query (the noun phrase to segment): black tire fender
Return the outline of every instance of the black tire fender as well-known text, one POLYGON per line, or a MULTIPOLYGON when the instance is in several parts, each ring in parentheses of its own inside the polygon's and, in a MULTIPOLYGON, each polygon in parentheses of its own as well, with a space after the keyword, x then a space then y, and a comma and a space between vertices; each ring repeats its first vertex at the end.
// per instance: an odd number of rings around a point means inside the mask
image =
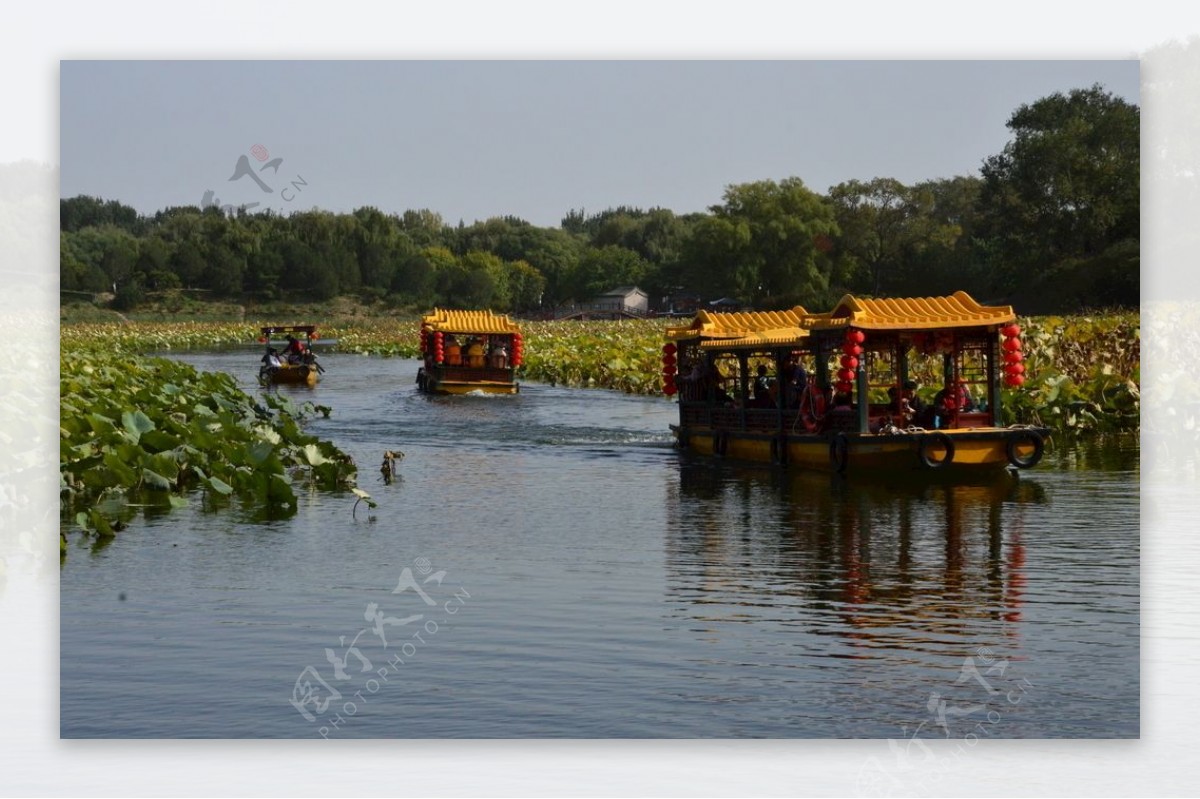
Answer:
POLYGON ((1035 430, 1023 430, 1015 432, 1009 436, 1006 442, 1006 453, 1009 463, 1018 468, 1024 469, 1033 467, 1040 461, 1044 453, 1045 443, 1043 437, 1035 430), (1017 448, 1027 437, 1035 449, 1028 457, 1023 458, 1017 454, 1017 448))
POLYGON ((941 468, 953 462, 955 454, 955 446, 951 437, 942 432, 931 432, 922 436, 918 446, 918 457, 922 465, 931 469, 941 468), (941 446, 945 451, 944 457, 939 460, 933 458, 929 451, 931 447, 935 443, 941 446))

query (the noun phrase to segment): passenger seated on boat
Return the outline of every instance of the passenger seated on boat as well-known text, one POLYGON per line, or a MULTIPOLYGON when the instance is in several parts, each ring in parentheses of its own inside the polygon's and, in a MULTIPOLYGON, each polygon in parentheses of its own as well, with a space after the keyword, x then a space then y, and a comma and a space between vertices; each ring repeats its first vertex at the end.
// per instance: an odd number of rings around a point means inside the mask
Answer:
POLYGON ((924 402, 915 394, 918 387, 917 381, 909 380, 904 383, 902 390, 898 392, 895 386, 889 387, 887 391, 889 398, 889 409, 896 424, 911 424, 924 412, 924 402))
POLYGON ((463 366, 461 346, 453 335, 448 335, 445 340, 445 348, 446 362, 448 366, 463 366))
POLYGON ((482 368, 485 362, 483 345, 478 338, 472 337, 468 342, 466 354, 468 366, 474 368, 482 368))
POLYGON ((808 384, 808 374, 796 354, 790 357, 786 373, 787 377, 787 391, 786 395, 787 407, 794 408, 799 406, 801 396, 808 384))
POLYGON ((747 403, 747 407, 756 408, 775 408, 775 401, 771 391, 773 382, 768 376, 767 366, 761 364, 757 367, 751 400, 747 403))
POLYGON ((933 427, 941 427, 945 417, 956 411, 969 412, 975 410, 975 403, 966 386, 966 381, 960 378, 956 387, 946 386, 935 395, 931 408, 926 412, 933 427))
POLYGON ((284 349, 283 354, 289 363, 294 364, 300 363, 303 359, 304 345, 293 336, 289 334, 287 337, 287 345, 284 349))
POLYGON ((703 401, 708 399, 711 391, 716 403, 720 405, 732 404, 733 400, 724 389, 722 385, 725 378, 716 365, 710 365, 703 357, 697 361, 688 375, 682 378, 688 400, 703 401))
POLYGON ((508 362, 508 353, 506 348, 503 343, 499 343, 493 347, 489 356, 489 362, 492 368, 501 369, 507 368, 508 362))

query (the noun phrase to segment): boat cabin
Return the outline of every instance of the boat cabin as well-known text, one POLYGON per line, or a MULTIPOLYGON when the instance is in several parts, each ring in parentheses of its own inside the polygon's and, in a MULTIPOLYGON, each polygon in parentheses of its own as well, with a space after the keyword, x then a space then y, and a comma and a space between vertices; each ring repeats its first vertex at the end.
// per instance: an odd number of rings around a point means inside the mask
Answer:
POLYGON ((437 309, 423 317, 420 334, 420 351, 424 364, 418 369, 417 384, 421 391, 437 394, 462 394, 474 392, 511 394, 520 391, 515 379, 516 371, 523 361, 523 338, 519 328, 509 317, 485 310, 471 311, 437 309))

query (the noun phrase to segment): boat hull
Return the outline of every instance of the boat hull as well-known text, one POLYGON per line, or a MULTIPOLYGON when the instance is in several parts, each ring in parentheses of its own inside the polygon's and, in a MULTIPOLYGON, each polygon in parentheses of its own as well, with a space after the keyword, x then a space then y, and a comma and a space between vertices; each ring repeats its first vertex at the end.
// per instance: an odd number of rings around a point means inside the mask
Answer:
POLYGON ((698 454, 731 460, 765 463, 822 471, 852 474, 863 473, 910 474, 916 476, 976 477, 999 472, 1011 466, 1025 468, 1036 465, 1042 454, 1048 430, 1029 428, 998 428, 933 431, 902 431, 894 434, 846 433, 814 435, 790 435, 673 427, 679 447, 698 454))
POLYGON ((423 370, 418 377, 418 387, 426 393, 445 395, 458 395, 474 393, 497 394, 515 394, 519 392, 519 385, 514 378, 514 370, 510 368, 468 367, 435 367, 429 370, 423 370))
POLYGON ((316 367, 302 364, 297 365, 285 364, 270 372, 260 373, 260 381, 266 384, 285 384, 315 386, 319 380, 319 372, 316 367))

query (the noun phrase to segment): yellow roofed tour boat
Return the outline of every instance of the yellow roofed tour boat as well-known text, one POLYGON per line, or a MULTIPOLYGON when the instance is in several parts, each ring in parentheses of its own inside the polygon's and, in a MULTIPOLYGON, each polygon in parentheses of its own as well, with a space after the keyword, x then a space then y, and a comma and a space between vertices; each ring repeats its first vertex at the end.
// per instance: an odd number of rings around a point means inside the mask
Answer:
POLYGON ((465 394, 475 392, 494 394, 514 394, 520 390, 514 376, 523 359, 523 338, 518 326, 505 315, 495 314, 488 310, 474 311, 436 309, 423 317, 420 333, 420 350, 425 364, 418 369, 417 383, 419 390, 433 394, 465 394))
POLYGON ((679 425, 673 426, 679 446, 701 454, 847 473, 865 472, 966 477, 1037 465, 1050 430, 1031 426, 1002 426, 1002 386, 1015 390, 1025 381, 1020 331, 1011 306, 982 306, 961 290, 950 296, 909 299, 866 299, 847 294, 829 313, 810 313, 801 307, 779 312, 699 313, 689 324, 668 329, 663 352, 664 393, 679 397, 679 425))

